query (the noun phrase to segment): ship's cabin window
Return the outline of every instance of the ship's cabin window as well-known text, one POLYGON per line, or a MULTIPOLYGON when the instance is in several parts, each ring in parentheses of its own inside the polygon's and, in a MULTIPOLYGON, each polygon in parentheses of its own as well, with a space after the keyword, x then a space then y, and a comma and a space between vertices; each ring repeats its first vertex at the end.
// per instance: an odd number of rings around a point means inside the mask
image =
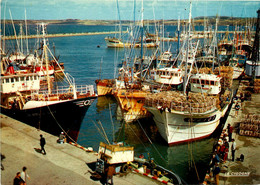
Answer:
POLYGON ((18 82, 19 82, 19 77, 15 77, 15 81, 18 82))
POLYGON ((205 84, 205 80, 201 80, 201 84, 204 85, 205 84))
POLYGON ((5 78, 5 83, 9 83, 9 78, 7 78, 6 80, 5 78))
POLYGON ((29 76, 27 76, 26 79, 26 81, 29 81, 29 76))
POLYGON ((167 73, 165 74, 169 76, 170 75, 169 72, 165 72, 167 73))
POLYGON ((11 78, 11 82, 13 83, 14 82, 14 78, 11 78))
POLYGON ((215 81, 210 81, 210 85, 215 85, 215 81))
POLYGON ((25 80, 24 77, 20 77, 20 80, 23 81, 25 80))
POLYGON ((208 80, 206 80, 206 85, 209 85, 210 81, 208 80))

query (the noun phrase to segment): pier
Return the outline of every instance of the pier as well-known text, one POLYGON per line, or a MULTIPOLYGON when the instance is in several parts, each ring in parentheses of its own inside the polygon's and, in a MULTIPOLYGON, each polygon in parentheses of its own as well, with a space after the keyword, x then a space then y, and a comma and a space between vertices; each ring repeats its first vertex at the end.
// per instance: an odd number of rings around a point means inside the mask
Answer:
MULTIPOLYGON (((239 125, 249 114, 253 115, 260 115, 260 94, 252 94, 251 98, 250 100, 246 100, 241 104, 240 93, 237 94, 238 99, 234 101, 232 106, 228 117, 223 128, 222 134, 225 133, 225 128, 227 131, 227 125, 230 124, 234 129, 232 134, 232 138, 235 139, 236 144, 235 159, 236 160, 232 161, 231 147, 232 143, 229 141, 229 149, 228 158, 225 162, 221 161, 219 166, 221 170, 219 177, 219 184, 260 184, 260 170, 259 166, 260 162, 259 155, 260 157, 260 138, 243 135, 239 135, 239 125), (235 111, 235 104, 238 103, 241 107, 239 111, 237 117, 235 111), (242 153, 244 156, 244 161, 237 160, 242 153)), ((206 174, 205 180, 203 184, 215 184, 214 178, 210 172, 206 174)), ((246 86, 242 83, 240 83, 238 91, 244 93, 243 88, 246 86)), ((220 141, 223 138, 220 136, 220 141)))
MULTIPOLYGON (((88 164, 93 163, 97 161, 97 152, 87 152, 84 150, 68 143, 62 144, 58 144, 57 141, 58 137, 39 130, 4 115, 0 113, 1 127, 0 131, 1 133, 1 154, 5 156, 1 162, 4 168, 1 172, 1 184, 13 184, 13 180, 17 172, 21 172, 24 165, 27 167, 27 174, 31 177, 27 181, 27 185, 40 184, 49 184, 53 185, 68 184, 75 184, 79 185, 88 184, 101 184, 100 181, 92 180, 89 171, 92 171, 88 164), (46 141, 45 149, 47 154, 45 156, 39 152, 40 148, 39 140, 40 138, 40 133, 45 137, 46 141)), ((114 184, 118 184, 131 185, 135 184, 142 185, 158 185, 159 182, 148 177, 146 177, 136 173, 128 173, 123 175, 119 174, 114 176, 114 184)))

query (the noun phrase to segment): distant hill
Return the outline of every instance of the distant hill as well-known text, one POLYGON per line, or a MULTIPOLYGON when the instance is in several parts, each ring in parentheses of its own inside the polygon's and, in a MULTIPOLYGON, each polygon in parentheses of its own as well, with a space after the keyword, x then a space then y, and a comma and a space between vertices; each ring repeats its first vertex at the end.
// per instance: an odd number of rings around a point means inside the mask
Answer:
MULTIPOLYGON (((70 24, 89 25, 112 25, 119 24, 119 20, 89 20, 71 19, 67 19, 65 20, 27 20, 27 24, 37 24, 43 22, 49 24, 65 24, 72 25, 70 24)), ((218 25, 244 25, 247 23, 254 23, 256 22, 256 18, 246 18, 236 17, 220 16, 218 25)), ((166 25, 176 25, 178 21, 179 20, 172 19, 174 20, 156 20, 156 23, 160 23, 160 24, 164 23, 166 25)), ((204 17, 200 16, 202 17, 196 17, 192 19, 192 22, 196 25, 203 25, 204 23, 204 17)), ((216 19, 215 15, 210 17, 205 18, 208 24, 211 25, 215 25, 216 19)), ((132 21, 127 20, 123 20, 121 21, 122 25, 129 25, 132 21)), ((155 20, 144 20, 144 23, 154 24, 155 20)), ((24 23, 24 20, 14 20, 14 24, 24 23)), ((4 21, 8 24, 11 24, 11 20, 4 21)), ((189 20, 181 20, 181 23, 187 22, 189 20)))

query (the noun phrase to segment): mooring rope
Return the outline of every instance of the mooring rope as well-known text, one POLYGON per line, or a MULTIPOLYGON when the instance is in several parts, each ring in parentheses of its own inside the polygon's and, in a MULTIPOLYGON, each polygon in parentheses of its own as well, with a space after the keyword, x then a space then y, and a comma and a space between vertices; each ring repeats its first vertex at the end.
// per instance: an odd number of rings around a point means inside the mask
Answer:
POLYGON ((48 105, 47 106, 52 116, 57 124, 60 128, 65 134, 67 136, 75 143, 77 144, 78 143, 67 134, 67 133, 58 122, 57 119, 56 119, 48 105))
POLYGON ((151 144, 159 155, 164 161, 165 163, 166 161, 163 157, 158 150, 154 145, 152 142, 143 128, 140 123, 139 120, 137 120, 139 125, 148 139, 151 144))

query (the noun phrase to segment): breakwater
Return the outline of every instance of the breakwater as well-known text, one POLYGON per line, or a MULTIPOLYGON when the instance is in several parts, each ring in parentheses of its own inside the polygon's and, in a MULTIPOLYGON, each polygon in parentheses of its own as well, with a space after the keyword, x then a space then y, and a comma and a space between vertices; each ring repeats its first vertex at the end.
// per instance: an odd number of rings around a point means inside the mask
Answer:
MULTIPOLYGON (((111 31, 107 32, 91 32, 75 33, 66 33, 50 34, 46 35, 47 38, 60 37, 66 37, 79 36, 94 35, 98 35, 113 34, 117 34, 120 32, 114 31, 111 31)), ((42 36, 38 35, 21 35, 17 36, 6 36, 2 38, 6 40, 21 39, 30 39, 39 38, 42 36)))

